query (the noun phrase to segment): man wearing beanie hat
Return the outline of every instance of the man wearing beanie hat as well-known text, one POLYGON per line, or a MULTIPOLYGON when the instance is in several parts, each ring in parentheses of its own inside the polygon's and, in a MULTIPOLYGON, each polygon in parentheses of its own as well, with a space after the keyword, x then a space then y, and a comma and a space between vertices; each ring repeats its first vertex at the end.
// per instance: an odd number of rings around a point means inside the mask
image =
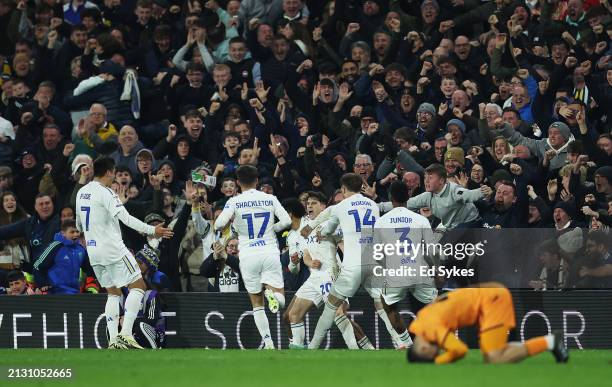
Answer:
POLYGON ((583 233, 581 228, 576 227, 566 232, 557 238, 557 242, 562 253, 569 257, 573 256, 577 252, 582 248, 584 240, 583 239, 583 233))
MULTIPOLYGON (((169 291, 171 286, 168 277, 162 272, 157 270, 160 252, 146 244, 141 250, 134 254, 140 269, 147 288, 142 303, 142 307, 138 314, 133 326, 132 332, 135 340, 144 348, 150 348, 155 349, 165 347, 165 333, 166 327, 162 312, 163 303, 158 293, 164 291, 169 291)), ((125 298, 126 292, 125 287, 123 291, 125 298)))
POLYGON ((465 167, 465 154, 462 148, 456 147, 450 147, 446 152, 444 158, 444 165, 446 169, 448 175, 454 174, 461 168, 465 167))
POLYGON ((595 182, 595 187, 598 194, 603 194, 603 196, 608 196, 612 194, 612 166, 608 166, 601 167, 596 170, 594 178, 595 182))
MULTIPOLYGON (((135 257, 141 270, 143 278, 149 289, 153 289, 159 291, 169 291, 170 287, 170 282, 166 274, 158 270, 160 251, 157 249, 153 248, 146 243, 143 248, 135 254, 135 257)), ((154 215, 160 216, 156 214, 150 214, 154 215)))
POLYGON ((436 110, 434 106, 431 103, 425 102, 418 107, 417 113, 426 112, 432 115, 432 116, 436 114, 436 110))
POLYGON ((494 171, 489 180, 493 187, 496 187, 497 183, 503 181, 513 181, 512 176, 508 170, 504 169, 496 169, 498 170, 494 171))
POLYGON ((419 143, 426 143, 428 142, 433 143, 433 140, 426 137, 428 132, 431 128, 435 128, 436 124, 436 110, 434 106, 430 103, 425 102, 421 104, 417 110, 417 126, 416 133, 419 143))
POLYGON ((577 215, 576 207, 574 203, 569 201, 560 201, 555 205, 553 213, 553 217, 555 224, 555 228, 559 233, 563 233, 571 228, 580 227, 580 224, 575 219, 577 215))
POLYGON ((568 152, 567 147, 574 139, 569 127, 565 123, 558 121, 554 122, 549 126, 548 133, 548 138, 538 140, 525 137, 508 123, 504 123, 501 119, 497 119, 495 125, 495 129, 491 130, 491 135, 496 136, 500 135, 504 137, 514 146, 519 145, 523 145, 527 146, 533 155, 537 156, 540 162, 551 170, 558 169, 566 165, 568 152))
MULTIPOLYGON (((446 129, 447 133, 446 137, 451 147, 461 147, 465 151, 469 150, 475 144, 475 140, 468 134, 466 134, 467 129, 465 123, 458 119, 455 118, 448 121, 446 125, 446 129)), ((474 130, 469 133, 476 133, 474 130)))

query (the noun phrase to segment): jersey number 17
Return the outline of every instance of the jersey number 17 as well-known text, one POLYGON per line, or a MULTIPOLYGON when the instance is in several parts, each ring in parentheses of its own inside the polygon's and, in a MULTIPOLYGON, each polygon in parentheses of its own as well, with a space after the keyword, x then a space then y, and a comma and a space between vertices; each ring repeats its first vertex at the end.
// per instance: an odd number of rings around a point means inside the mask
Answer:
POLYGON ((254 228, 254 218, 263 218, 261 226, 257 235, 257 238, 262 238, 264 234, 270 219, 270 212, 260 212, 262 213, 246 214, 242 215, 242 219, 246 219, 248 231, 249 239, 255 239, 254 228))

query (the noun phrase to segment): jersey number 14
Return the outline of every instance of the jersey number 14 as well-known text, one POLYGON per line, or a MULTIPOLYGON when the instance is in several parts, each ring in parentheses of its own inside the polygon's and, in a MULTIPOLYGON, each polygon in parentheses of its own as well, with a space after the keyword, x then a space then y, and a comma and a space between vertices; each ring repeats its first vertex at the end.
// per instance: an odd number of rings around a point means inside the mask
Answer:
POLYGON ((355 221, 355 228, 356 232, 361 232, 362 226, 369 226, 373 227, 375 223, 376 219, 372 214, 371 209, 367 209, 364 215, 363 219, 361 219, 359 214, 357 210, 352 210, 348 211, 348 214, 353 216, 355 221))

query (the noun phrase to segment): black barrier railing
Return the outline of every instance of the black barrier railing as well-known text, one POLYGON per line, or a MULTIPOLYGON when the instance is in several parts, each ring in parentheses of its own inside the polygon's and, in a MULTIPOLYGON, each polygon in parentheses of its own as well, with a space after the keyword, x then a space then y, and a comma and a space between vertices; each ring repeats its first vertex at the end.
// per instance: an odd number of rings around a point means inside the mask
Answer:
MULTIPOLYGON (((103 314, 106 295, 72 295, 68 296, 0 296, 0 348, 105 348, 107 344, 103 314)), ((517 291, 512 291, 516 310, 517 327, 511 339, 518 340, 525 339, 555 330, 563 332, 568 348, 612 348, 612 290, 593 291, 583 290, 560 292, 517 291)), ((240 348, 251 349, 260 346, 260 338, 251 315, 251 309, 246 294, 198 293, 163 293, 165 315, 167 319, 167 343, 169 348, 214 348, 219 349, 240 348)), ((360 324, 376 348, 392 348, 390 338, 383 323, 375 313, 371 298, 361 293, 350 299, 350 317, 360 324)), ((272 335, 277 348, 288 348, 288 339, 280 314, 274 315, 268 313, 272 335)), ((344 348, 344 343, 336 328, 332 328, 327 340, 322 343, 324 348, 344 348)), ((459 335, 472 347, 477 347, 477 330, 460 330, 459 335)), ((307 315, 306 322, 307 337, 311 336, 319 316, 319 311, 312 311, 307 315)), ((402 303, 400 308, 406 320, 410 321, 413 316, 407 303, 402 303)), ((287 293, 287 300, 291 299, 293 293, 287 293)))

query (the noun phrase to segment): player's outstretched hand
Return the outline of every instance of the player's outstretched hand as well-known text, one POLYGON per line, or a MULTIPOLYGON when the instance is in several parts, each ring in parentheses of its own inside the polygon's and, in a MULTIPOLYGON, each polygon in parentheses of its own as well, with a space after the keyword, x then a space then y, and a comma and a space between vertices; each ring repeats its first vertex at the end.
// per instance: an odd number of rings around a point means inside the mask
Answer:
POLYGON ((160 224, 155 227, 155 237, 161 237, 166 239, 171 238, 174 234, 172 230, 168 228, 165 228, 163 224, 160 224))

